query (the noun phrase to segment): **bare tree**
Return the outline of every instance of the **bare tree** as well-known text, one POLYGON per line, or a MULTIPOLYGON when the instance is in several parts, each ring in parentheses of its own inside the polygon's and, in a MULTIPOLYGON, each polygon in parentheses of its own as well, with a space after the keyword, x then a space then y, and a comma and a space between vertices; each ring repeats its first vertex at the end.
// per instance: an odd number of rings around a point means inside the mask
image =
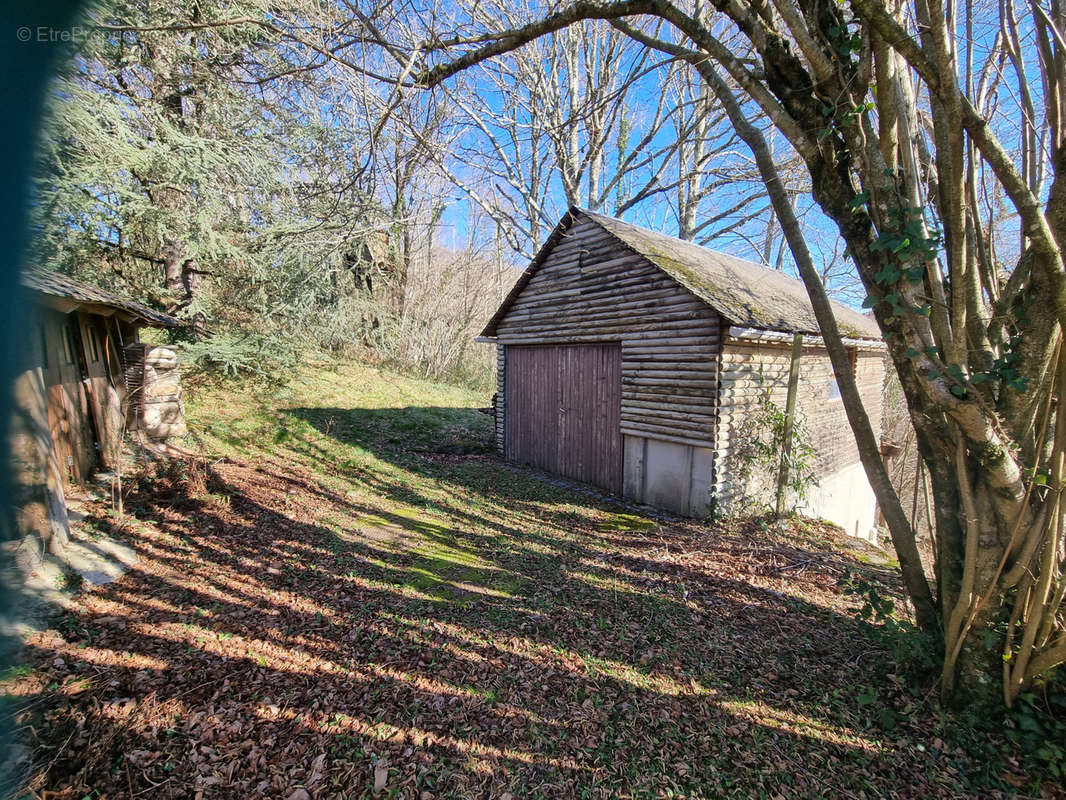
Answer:
MULTIPOLYGON (((657 56, 605 22, 597 21, 587 26, 566 28, 457 77, 457 86, 442 85, 438 90, 466 128, 454 152, 441 151, 437 162, 442 171, 498 224, 501 236, 519 256, 530 258, 567 206, 576 204, 622 216, 648 215, 668 203, 680 236, 722 246, 734 239, 734 248, 758 259, 763 253, 757 244, 773 226, 773 216, 762 190, 762 180, 750 159, 738 158, 736 136, 713 94, 704 87, 688 64, 668 54, 657 56)), ((519 25, 521 13, 510 7, 477 7, 484 14, 519 25)))
POLYGON ((1065 659, 1063 549, 1066 507, 1059 505, 1066 448, 1066 405, 1055 403, 1066 387, 1066 367, 1060 368, 1060 325, 1066 321, 1066 276, 1059 242, 1066 236, 1066 218, 1055 158, 1062 141, 1065 21, 1060 9, 1031 4, 1022 15, 1008 2, 982 10, 997 17, 1001 30, 985 53, 973 52, 981 37, 965 35, 975 22, 970 10, 932 2, 884 6, 877 2, 723 2, 704 18, 669 0, 577 0, 557 7, 532 10, 520 25, 457 22, 450 31, 413 29, 411 18, 394 18, 390 32, 421 64, 413 79, 421 86, 437 86, 460 72, 586 20, 607 19, 644 46, 690 62, 712 90, 754 158, 819 319, 866 469, 888 522, 920 626, 944 641, 943 689, 951 692, 961 674, 967 690, 979 695, 989 676, 1002 672, 1005 701, 1065 659), (764 114, 804 166, 815 202, 838 230, 860 275, 903 388, 920 452, 930 475, 936 514, 936 595, 925 581, 910 525, 881 462, 814 259, 764 132, 751 124, 752 112, 764 114), (1021 64, 1022 42, 1030 34, 1037 43, 1035 63, 1021 64), (1001 652, 990 659, 981 639, 983 635, 1000 636, 1001 652), (746 46, 726 45, 712 22, 726 26, 746 46), (1006 90, 995 72, 1009 62, 1015 85, 1006 90), (1021 242, 1013 262, 1006 264, 1012 227, 1021 242), (1001 614, 1010 620, 1005 632, 994 627, 1001 614))

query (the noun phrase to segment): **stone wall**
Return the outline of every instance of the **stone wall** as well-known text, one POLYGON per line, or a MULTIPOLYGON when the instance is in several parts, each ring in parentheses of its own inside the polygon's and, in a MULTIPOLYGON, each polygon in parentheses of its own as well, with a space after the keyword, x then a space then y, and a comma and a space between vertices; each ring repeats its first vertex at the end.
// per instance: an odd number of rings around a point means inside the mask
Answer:
POLYGON ((149 439, 166 439, 185 435, 187 431, 181 394, 180 374, 177 354, 170 348, 159 346, 154 347, 142 344, 135 344, 126 348, 126 373, 132 408, 137 409, 133 426, 143 431, 149 439))
MULTIPOLYGON (((849 534, 867 537, 873 525, 874 497, 859 462, 858 451, 837 389, 827 350, 817 342, 802 347, 796 411, 817 454, 814 466, 819 485, 812 488, 806 504, 799 509, 810 515, 826 518, 844 528, 849 534)), ((716 476, 715 495, 719 509, 726 514, 747 511, 739 505, 755 497, 756 503, 773 504, 776 474, 757 475, 746 485, 739 485, 737 455, 739 437, 746 433, 745 422, 767 394, 782 410, 786 404, 788 377, 791 355, 791 338, 778 340, 728 339, 723 348, 716 462, 719 466, 716 476)), ((881 431, 884 352, 872 346, 853 350, 857 384, 875 432, 881 431)))

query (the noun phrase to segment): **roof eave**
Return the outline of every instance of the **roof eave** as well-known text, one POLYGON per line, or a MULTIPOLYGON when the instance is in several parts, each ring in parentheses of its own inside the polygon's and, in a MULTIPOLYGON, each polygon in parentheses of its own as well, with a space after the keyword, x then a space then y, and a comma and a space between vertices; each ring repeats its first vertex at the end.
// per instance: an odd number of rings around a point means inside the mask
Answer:
POLYGON ((78 299, 55 294, 31 287, 22 287, 38 302, 64 314, 68 314, 78 311, 103 316, 118 316, 127 322, 135 322, 144 326, 158 328, 178 328, 184 324, 179 320, 161 312, 155 312, 166 319, 158 319, 144 314, 135 309, 124 305, 78 299))
MULTIPOLYGON (((731 325, 726 333, 729 338, 746 341, 785 342, 789 341, 797 334, 808 338, 808 342, 814 344, 824 344, 824 337, 819 333, 813 333, 805 331, 789 331, 731 325)), ((846 346, 874 350, 884 350, 888 347, 883 340, 879 339, 849 336, 842 336, 842 341, 846 346)))

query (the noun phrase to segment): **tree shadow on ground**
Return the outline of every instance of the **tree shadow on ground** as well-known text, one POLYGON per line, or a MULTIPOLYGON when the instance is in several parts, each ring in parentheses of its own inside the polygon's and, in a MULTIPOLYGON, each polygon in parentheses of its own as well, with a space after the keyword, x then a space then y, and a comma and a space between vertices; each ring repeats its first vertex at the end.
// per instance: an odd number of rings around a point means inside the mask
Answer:
POLYGON ((852 617, 835 582, 847 558, 790 541, 773 548, 755 524, 731 530, 689 523, 662 525, 515 471, 488 454, 483 422, 454 409, 295 409, 268 458, 254 464, 225 459, 214 464, 202 491, 174 471, 139 489, 140 518, 116 528, 142 555, 136 570, 84 596, 52 633, 33 639, 27 656, 39 669, 13 685, 40 764, 34 790, 55 797, 111 796, 320 798, 374 796, 454 798, 957 796, 961 777, 977 769, 961 751, 919 749, 904 693, 886 693, 881 706, 899 709, 891 727, 860 701, 891 682, 892 667, 882 643, 852 617))

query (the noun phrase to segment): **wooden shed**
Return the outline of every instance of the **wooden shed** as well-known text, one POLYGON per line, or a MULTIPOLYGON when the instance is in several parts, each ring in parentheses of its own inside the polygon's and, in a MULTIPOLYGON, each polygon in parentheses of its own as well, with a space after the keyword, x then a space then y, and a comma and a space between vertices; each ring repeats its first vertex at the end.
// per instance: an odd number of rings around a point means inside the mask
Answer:
MULTIPOLYGON (((566 214, 483 331, 482 338, 497 344, 498 386, 496 405, 497 446, 507 459, 598 486, 626 498, 692 516, 741 511, 755 477, 740 483, 736 467, 737 435, 752 410, 767 396, 784 407, 793 333, 804 334, 797 405, 816 448, 818 483, 802 510, 834 521, 851 533, 865 536, 872 529, 875 503, 850 432, 832 370, 803 284, 777 271, 583 209, 573 208, 566 214)), ((840 304, 833 304, 874 429, 880 427, 884 345, 874 321, 840 304)))
POLYGON ((30 368, 40 368, 47 401, 49 428, 56 454, 66 481, 81 482, 96 466, 111 470, 123 428, 136 421, 125 419, 124 406, 130 362, 143 362, 139 340, 140 327, 180 327, 178 319, 100 288, 58 273, 36 271, 26 273, 21 280, 38 307, 30 368))
POLYGON ((141 427, 144 409, 151 405, 144 397, 143 377, 151 350, 139 342, 139 331, 142 326, 176 327, 182 324, 177 319, 95 286, 57 273, 36 271, 25 273, 20 280, 36 311, 19 351, 24 363, 14 385, 15 400, 10 443, 13 466, 16 522, 21 534, 20 556, 32 563, 49 550, 55 553, 63 548, 68 532, 65 497, 74 485, 86 482, 94 470, 115 468, 124 430, 141 427), (131 378, 139 384, 130 392, 131 378))

